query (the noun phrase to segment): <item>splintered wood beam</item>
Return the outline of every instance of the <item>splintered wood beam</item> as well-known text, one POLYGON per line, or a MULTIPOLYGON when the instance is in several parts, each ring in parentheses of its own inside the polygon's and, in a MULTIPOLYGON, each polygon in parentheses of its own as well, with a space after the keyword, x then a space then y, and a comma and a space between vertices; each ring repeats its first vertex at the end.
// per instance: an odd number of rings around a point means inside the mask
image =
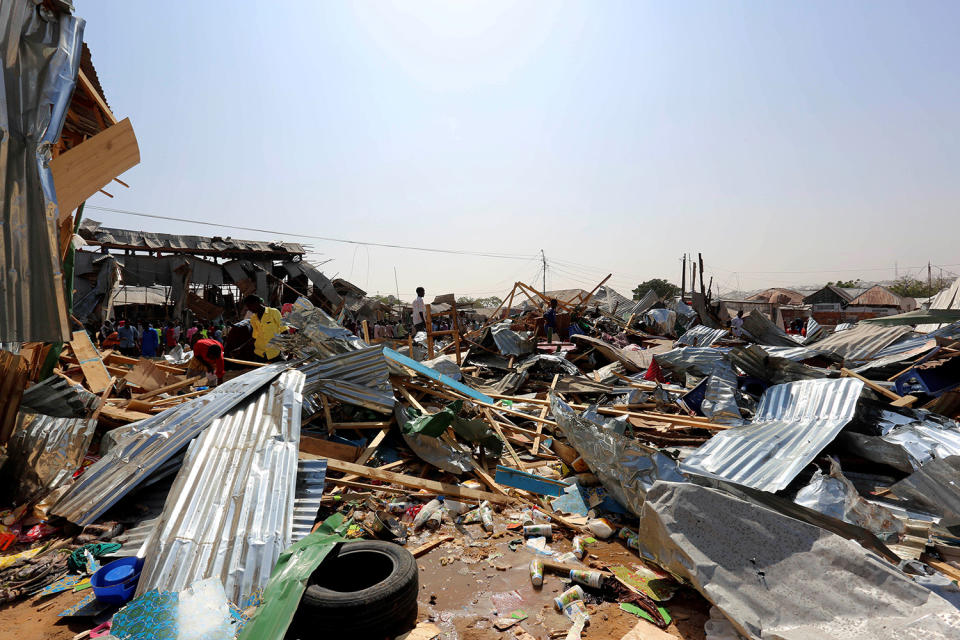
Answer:
POLYGON ((327 465, 328 470, 337 471, 399 485, 415 489, 430 491, 455 498, 462 497, 477 500, 486 500, 500 504, 509 504, 513 502, 511 498, 498 494, 402 474, 328 458, 327 465))

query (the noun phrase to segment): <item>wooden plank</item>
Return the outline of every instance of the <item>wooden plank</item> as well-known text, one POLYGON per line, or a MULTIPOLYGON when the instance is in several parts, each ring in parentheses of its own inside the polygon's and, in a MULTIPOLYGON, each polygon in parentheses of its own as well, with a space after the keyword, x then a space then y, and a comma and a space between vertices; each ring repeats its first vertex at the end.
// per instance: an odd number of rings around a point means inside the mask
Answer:
POLYGON ((328 470, 339 471, 421 490, 421 489, 456 498, 461 497, 478 500, 486 500, 500 504, 509 504, 513 501, 507 497, 493 493, 450 484, 377 469, 333 459, 328 459, 328 470))
POLYGON ((299 449, 302 452, 318 456, 337 459, 349 462, 354 462, 360 454, 360 448, 349 445, 304 435, 301 435, 299 449))
POLYGON ((194 383, 205 379, 204 375, 189 378, 152 391, 134 396, 135 399, 142 400, 150 398, 165 393, 172 392, 191 385, 194 383))
POLYGON ((90 391, 96 394, 100 394, 110 385, 111 377, 96 348, 92 343, 86 331, 81 330, 73 333, 70 345, 80 366, 90 391))
POLYGON ((493 417, 489 409, 484 409, 483 414, 489 424, 504 443, 504 445, 507 449, 508 453, 520 470, 524 469, 525 465, 511 445, 503 433, 497 421, 493 419, 493 417))
MULTIPOLYGON (((401 459, 384 465, 377 467, 382 470, 388 470, 396 468, 406 463, 407 462, 401 459)), ((361 476, 354 474, 349 474, 345 476, 344 475, 343 480, 350 480, 350 481, 358 479, 361 476)))
MULTIPOLYGON (((406 495, 410 493, 407 489, 398 488, 387 486, 383 486, 343 479, 328 479, 327 484, 331 488, 339 486, 383 492, 394 495, 406 495)), ((331 494, 335 494, 335 491, 331 491, 331 494)))
MULTIPOLYGON (((135 365, 139 362, 139 358, 130 357, 117 353, 110 348, 101 354, 104 361, 109 364, 130 365, 135 365)), ((185 367, 179 367, 171 365, 159 360, 151 361, 158 368, 164 371, 180 375, 184 375, 186 371, 185 367)))
POLYGON ((454 535, 442 535, 426 542, 411 550, 412 555, 417 558, 446 542, 454 540, 454 535))
POLYGON ((916 396, 910 395, 906 395, 908 396, 903 396, 899 399, 891 402, 891 406, 898 407, 909 407, 916 403, 920 399, 916 396))
POLYGON ((64 219, 83 202, 124 172, 140 162, 140 155, 136 137, 129 119, 125 119, 54 158, 50 162, 58 201, 60 220, 64 219))
POLYGON ((493 399, 488 396, 452 379, 447 376, 427 367, 416 361, 389 348, 384 348, 383 352, 386 357, 427 377, 467 396, 473 400, 493 404, 493 399))
POLYGON ((110 421, 125 424, 135 422, 152 417, 152 415, 119 407, 113 404, 107 403, 102 407, 100 416, 109 419, 110 421))
POLYGON ((104 99, 96 89, 92 83, 82 70, 78 71, 78 85, 84 90, 100 109, 103 115, 106 119, 109 125, 115 125, 118 121, 104 99))
POLYGON ((849 377, 853 377, 862 381, 867 387, 891 400, 901 400, 901 396, 892 391, 881 386, 875 382, 868 379, 857 373, 845 368, 841 368, 841 375, 849 377))
POLYGON ((106 404, 106 402, 112 391, 116 382, 116 378, 111 378, 110 383, 101 395, 96 408, 90 418, 92 420, 98 420, 101 413, 106 404))
POLYGON ((257 368, 264 366, 269 363, 259 362, 255 362, 225 357, 224 360, 226 362, 250 367, 257 368))
MULTIPOLYGON (((531 450, 535 454, 538 452, 540 445, 543 426, 543 422, 537 422, 536 429, 536 435, 531 450)), ((540 419, 545 419, 547 414, 550 411, 549 400, 544 406, 539 416, 540 419)), ((549 397, 549 391, 553 391, 556 387, 560 375, 559 373, 554 375, 548 393, 548 399, 549 397)))
POLYGON ((367 446, 356 460, 356 464, 365 464, 372 457, 376 450, 390 431, 389 427, 381 430, 367 446))
POLYGON ((0 444, 6 443, 13 432, 17 415, 28 376, 29 368, 27 361, 20 355, 16 355, 4 350, 0 352, 0 444))

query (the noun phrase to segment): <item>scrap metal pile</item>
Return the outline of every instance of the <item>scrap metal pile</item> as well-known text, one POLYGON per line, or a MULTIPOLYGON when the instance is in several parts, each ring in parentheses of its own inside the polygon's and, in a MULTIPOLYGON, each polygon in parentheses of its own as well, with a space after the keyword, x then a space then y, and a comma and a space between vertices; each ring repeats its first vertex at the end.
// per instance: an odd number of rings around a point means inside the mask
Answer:
MULTIPOLYGON (((180 364, 100 353, 83 332, 76 333, 50 378, 37 379, 45 346, 28 344, 2 355, 6 485, 12 488, 0 538, 0 595, 7 602, 76 588, 112 560, 138 578, 119 583, 117 600, 89 590, 63 615, 92 615, 92 623, 110 619, 115 638, 131 637, 138 608, 162 599, 167 612, 201 610, 215 637, 303 637, 313 624, 331 624, 319 588, 351 572, 346 541, 362 537, 406 545, 413 555, 467 563, 477 557, 563 591, 556 604, 536 587, 491 602, 490 633, 515 636, 604 630, 610 606, 639 617, 637 634, 662 628, 687 636, 669 614, 675 592, 700 592, 703 612, 713 604, 707 627, 748 638, 949 638, 960 628, 960 491, 960 394, 960 322, 919 332, 908 325, 861 324, 800 343, 756 311, 747 317, 741 338, 706 324, 680 300, 657 301, 619 313, 573 303, 570 342, 537 341, 537 310, 518 319, 498 319, 427 351, 423 334, 391 345, 366 343, 303 298, 285 320, 297 331, 274 338, 287 359, 249 369, 213 389, 193 388, 204 380, 186 377, 180 364), (608 560, 611 545, 631 554, 630 562, 608 560)), ((424 637, 457 630, 417 589, 415 571, 380 603, 397 615, 375 620, 378 629, 408 630, 419 619, 424 637)))

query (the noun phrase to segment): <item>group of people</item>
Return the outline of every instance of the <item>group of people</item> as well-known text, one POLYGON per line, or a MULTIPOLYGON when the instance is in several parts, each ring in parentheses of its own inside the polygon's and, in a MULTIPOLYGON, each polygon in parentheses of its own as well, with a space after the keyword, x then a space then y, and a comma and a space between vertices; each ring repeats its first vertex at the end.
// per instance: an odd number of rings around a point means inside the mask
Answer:
MULTIPOLYGON (((163 326, 154 327, 153 323, 140 321, 134 323, 123 318, 115 322, 105 321, 99 331, 99 342, 102 349, 115 349, 124 355, 132 357, 157 357, 171 352, 179 346, 188 345, 194 354, 188 366, 188 372, 205 374, 210 385, 222 382, 225 374, 225 345, 229 334, 222 323, 195 323, 184 330, 181 325, 169 321, 163 326)), ((230 327, 230 333, 238 330, 241 334, 231 341, 235 351, 251 347, 255 359, 262 362, 269 362, 280 358, 280 351, 269 343, 273 337, 288 330, 278 309, 266 306, 261 298, 255 295, 248 295, 243 301, 245 316, 242 321, 230 327)))

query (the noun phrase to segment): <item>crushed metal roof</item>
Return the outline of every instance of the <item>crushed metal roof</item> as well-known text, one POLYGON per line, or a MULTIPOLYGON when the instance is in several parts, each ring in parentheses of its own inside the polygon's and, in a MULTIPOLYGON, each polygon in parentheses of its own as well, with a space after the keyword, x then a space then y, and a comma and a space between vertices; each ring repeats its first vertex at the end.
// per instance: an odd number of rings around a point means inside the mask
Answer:
POLYGON ((138 585, 138 595, 150 590, 180 591, 205 578, 216 577, 221 581, 231 601, 242 603, 264 587, 282 550, 291 544, 301 410, 301 392, 305 378, 300 371, 288 370, 250 401, 219 418, 192 444, 167 498, 162 515, 141 548, 141 554, 146 558, 138 585))
POLYGON ((860 323, 848 329, 836 332, 829 336, 810 345, 818 351, 841 359, 848 365, 865 361, 874 357, 883 349, 909 335, 911 331, 910 327, 896 326, 889 327, 860 323))
POLYGON ((78 233, 87 243, 107 248, 158 251, 170 253, 204 254, 225 257, 256 254, 284 257, 304 254, 305 250, 302 244, 234 239, 230 237, 208 237, 188 235, 179 235, 131 230, 104 227, 101 223, 90 219, 83 219, 78 233))
POLYGON ((828 444, 853 417, 864 383, 856 378, 805 380, 770 387, 762 397, 755 418, 750 424, 726 430, 715 435, 683 462, 682 469, 692 473, 722 478, 749 487, 771 492, 782 489, 828 444))
POLYGON ((288 365, 283 362, 252 370, 227 382, 205 395, 128 426, 115 447, 86 470, 51 509, 50 513, 82 526, 92 523, 118 500, 142 482, 218 418, 280 374, 288 365))
POLYGON ((905 300, 881 285, 874 285, 860 294, 849 302, 848 306, 892 306, 900 308, 905 308, 905 300))

